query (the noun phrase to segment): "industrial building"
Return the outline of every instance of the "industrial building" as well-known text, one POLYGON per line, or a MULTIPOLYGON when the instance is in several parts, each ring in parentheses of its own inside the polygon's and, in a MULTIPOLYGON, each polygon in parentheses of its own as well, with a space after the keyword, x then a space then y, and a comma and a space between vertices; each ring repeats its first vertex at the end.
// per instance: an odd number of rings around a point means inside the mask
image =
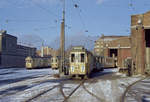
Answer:
POLYGON ((147 12, 143 14, 132 15, 131 18, 131 40, 132 56, 133 61, 132 72, 134 74, 142 74, 149 73, 150 75, 150 11, 148 12, 147 12))
POLYGON ((124 67, 124 60, 127 58, 131 58, 131 38, 128 36, 106 36, 102 35, 102 37, 101 37, 95 42, 95 46, 94 51, 95 55, 109 57, 114 57, 116 61, 116 65, 119 69, 120 68, 124 67))
POLYGON ((7 31, 3 30, 1 30, 0 33, 0 65, 1 69, 3 67, 24 67, 25 65, 25 58, 28 56, 35 56, 36 52, 36 48, 29 47, 20 45, 17 44, 17 37, 13 36, 9 34, 7 34, 7 31))
POLYGON ((121 38, 126 36, 114 36, 116 35, 110 36, 104 36, 104 34, 102 34, 102 35, 99 39, 95 41, 94 50, 94 54, 100 56, 104 56, 104 49, 106 48, 110 41, 117 40, 115 39, 121 38))

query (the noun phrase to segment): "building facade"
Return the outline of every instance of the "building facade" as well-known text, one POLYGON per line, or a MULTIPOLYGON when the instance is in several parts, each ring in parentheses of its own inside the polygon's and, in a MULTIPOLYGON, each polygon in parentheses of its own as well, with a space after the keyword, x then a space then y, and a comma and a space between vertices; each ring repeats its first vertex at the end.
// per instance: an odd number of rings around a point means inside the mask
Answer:
POLYGON ((103 55, 110 57, 115 57, 117 63, 116 63, 118 68, 123 68, 125 63, 125 59, 130 58, 131 58, 131 38, 129 37, 123 37, 116 39, 117 40, 110 41, 108 45, 107 46, 104 51, 106 53, 103 55))
POLYGON ((6 34, 8 33, 4 30, 0 31, 0 67, 24 67, 25 65, 25 58, 28 56, 35 56, 36 48, 33 48, 20 45, 17 44, 17 37, 13 36, 9 34, 6 34))
POLYGON ((108 47, 108 45, 111 41, 116 40, 120 38, 124 37, 126 36, 114 36, 116 35, 112 36, 106 36, 102 35, 96 42, 95 40, 94 50, 94 54, 100 56, 104 56, 105 54, 104 50, 108 47))
POLYGON ((150 75, 150 11, 148 12, 147 12, 143 14, 132 15, 131 18, 131 37, 132 53, 133 65, 132 69, 132 73, 135 74, 142 74, 149 73, 150 75))
POLYGON ((47 46, 42 46, 41 49, 36 51, 37 56, 43 57, 54 56, 58 56, 58 51, 53 49, 54 48, 51 48, 47 46))
POLYGON ((128 36, 104 36, 104 35, 98 39, 95 43, 95 47, 94 51, 95 55, 100 56, 110 57, 114 57, 116 59, 116 63, 117 67, 121 68, 124 67, 124 60, 127 58, 131 58, 131 38, 128 36))

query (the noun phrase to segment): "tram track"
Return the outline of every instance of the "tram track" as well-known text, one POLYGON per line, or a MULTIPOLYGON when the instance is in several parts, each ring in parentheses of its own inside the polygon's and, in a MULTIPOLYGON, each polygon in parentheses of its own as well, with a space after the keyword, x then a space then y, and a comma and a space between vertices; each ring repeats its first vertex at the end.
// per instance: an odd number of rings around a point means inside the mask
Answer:
MULTIPOLYGON (((131 87, 135 85, 139 82, 147 78, 148 77, 145 77, 141 79, 136 81, 128 86, 124 92, 120 100, 120 102, 127 102, 125 101, 127 92, 131 89, 131 87)), ((134 94, 135 94, 135 93, 134 92, 134 94)))
POLYGON ((49 90, 45 90, 32 97, 25 101, 23 102, 31 102, 31 101, 36 99, 40 97, 42 95, 43 95, 48 92, 60 86, 58 85, 57 85, 53 86, 54 87, 47 89, 49 90))
POLYGON ((42 91, 28 99, 23 102, 32 102, 34 100, 40 99, 41 96, 44 95, 49 92, 56 88, 59 88, 60 93, 64 96, 62 97, 66 97, 65 94, 64 94, 62 89, 63 85, 62 81, 64 81, 64 82, 69 80, 63 80, 63 79, 59 81, 61 82, 57 84, 59 85, 55 85, 52 87, 42 91))
MULTIPOLYGON (((25 101, 23 102, 32 102, 36 100, 41 100, 43 96, 45 96, 46 94, 46 97, 49 93, 53 93, 52 89, 53 90, 54 89, 55 91, 55 88, 58 88, 59 93, 63 98, 62 97, 61 102, 69 102, 70 99, 76 91, 80 88, 81 88, 90 95, 95 98, 99 101, 101 102, 105 102, 106 101, 102 98, 101 98, 94 93, 88 90, 88 89, 85 85, 85 83, 88 83, 88 85, 92 85, 90 84, 95 83, 99 80, 99 77, 97 77, 93 78, 80 80, 75 81, 77 80, 64 80, 59 82, 58 85, 56 85, 52 87, 42 91, 39 93, 38 93, 32 97, 28 99, 25 101), (70 83, 74 86, 65 87, 66 84, 68 86, 70 83), (68 91, 67 92, 65 88, 67 88, 68 91)), ((50 101, 52 100, 48 97, 45 99, 50 101)))
POLYGON ((82 80, 78 86, 72 91, 71 92, 68 96, 64 98, 63 102, 68 102, 68 100, 77 90, 78 89, 84 84, 85 80, 86 79, 82 80))
POLYGON ((100 98, 100 97, 91 92, 86 88, 84 84, 82 85, 84 90, 92 96, 94 97, 101 102, 104 102, 105 100, 100 98))
POLYGON ((64 102, 68 102, 68 100, 77 90, 78 89, 80 88, 85 81, 86 80, 82 80, 79 84, 80 85, 76 85, 78 86, 74 88, 69 94, 69 95, 66 96, 63 90, 63 85, 65 84, 61 83, 58 85, 53 86, 53 87, 43 91, 32 97, 24 101, 25 102, 32 102, 33 100, 37 100, 39 98, 43 95, 51 91, 56 88, 59 88, 59 91, 64 98, 65 99, 61 101, 64 102))

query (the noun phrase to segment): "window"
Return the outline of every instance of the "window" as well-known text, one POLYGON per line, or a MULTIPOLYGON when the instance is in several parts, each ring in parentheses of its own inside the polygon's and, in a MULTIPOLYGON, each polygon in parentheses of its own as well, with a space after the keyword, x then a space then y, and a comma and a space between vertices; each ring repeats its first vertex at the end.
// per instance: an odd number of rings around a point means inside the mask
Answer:
POLYGON ((31 60, 27 60, 27 63, 31 63, 31 60))
POLYGON ((84 54, 81 54, 81 62, 84 62, 84 54))
POLYGON ((71 54, 71 62, 74 62, 75 60, 75 54, 71 54))
POLYGON ((56 64, 57 63, 57 59, 55 59, 56 64))

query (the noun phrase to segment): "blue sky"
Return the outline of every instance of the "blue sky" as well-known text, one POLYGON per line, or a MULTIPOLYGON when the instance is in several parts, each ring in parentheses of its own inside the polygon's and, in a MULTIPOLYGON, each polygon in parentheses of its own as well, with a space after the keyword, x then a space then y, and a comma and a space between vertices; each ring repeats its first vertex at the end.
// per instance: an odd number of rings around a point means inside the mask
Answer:
MULTIPOLYGON (((79 34, 77 33, 83 34, 87 36, 101 36, 101 34, 108 35, 129 35, 130 33, 130 16, 133 14, 144 13, 150 10, 150 0, 66 0, 66 36, 73 36, 79 34), (78 6, 76 9, 73 4, 77 4, 78 6), (84 31, 88 30, 88 32, 84 31)), ((4 29, 8 31, 8 33, 19 37, 21 40, 25 38, 30 37, 30 41, 31 40, 35 38, 44 40, 46 44, 51 44, 50 43, 58 40, 60 33, 60 24, 62 16, 62 0, 0 0, 0 29, 4 29)), ((39 42, 42 40, 35 40, 35 42, 39 42)))

